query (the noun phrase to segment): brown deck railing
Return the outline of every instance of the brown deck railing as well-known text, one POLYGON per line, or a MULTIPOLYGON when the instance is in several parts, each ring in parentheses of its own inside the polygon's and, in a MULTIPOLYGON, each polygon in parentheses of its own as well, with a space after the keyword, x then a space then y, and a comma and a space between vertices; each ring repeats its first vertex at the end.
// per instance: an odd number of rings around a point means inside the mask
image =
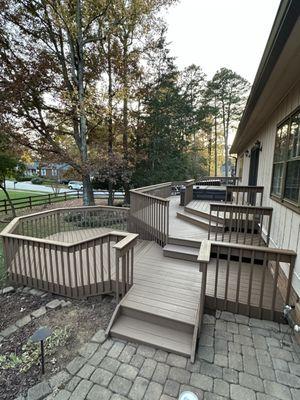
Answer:
POLYGON ((96 228, 103 228, 108 227, 117 230, 126 231, 129 213, 129 208, 121 207, 95 206, 88 207, 58 208, 53 210, 22 216, 14 228, 14 233, 27 236, 32 236, 38 238, 44 238, 64 232, 73 231, 78 231, 83 229, 96 228))
POLYGON ((234 205, 225 203, 210 203, 210 209, 209 226, 208 239, 247 244, 254 245, 262 245, 269 244, 273 209, 270 207, 258 207, 242 205, 234 205))
POLYGON ((226 201, 232 202, 233 204, 244 205, 251 205, 262 206, 263 200, 263 196, 264 186, 245 186, 227 185, 226 188, 226 201))
POLYGON ((218 309, 274 320, 279 320, 282 315, 284 305, 290 303, 291 285, 296 255, 294 251, 270 248, 209 241, 205 240, 201 245, 198 258, 206 285, 206 304, 208 308, 218 309), (279 277, 284 268, 286 278, 284 287, 279 288, 279 277))
POLYGON ((214 177, 210 176, 205 176, 207 177, 202 177, 197 179, 196 181, 196 185, 214 186, 229 185, 236 185, 239 179, 239 177, 230 177, 218 176, 214 177))
POLYGON ((134 189, 130 191, 130 230, 139 233, 142 238, 148 240, 153 240, 162 245, 166 245, 169 232, 169 198, 171 194, 172 183, 170 182, 160 184, 141 188, 134 189))
MULTIPOLYGON (((99 207, 93 207, 93 211, 88 207, 78 209, 66 210, 60 210, 35 214, 31 222, 30 216, 15 218, 1 233, 4 245, 4 252, 6 269, 10 280, 15 283, 32 287, 71 297, 78 298, 107 293, 114 292, 119 300, 119 292, 123 296, 131 287, 133 280, 133 260, 134 254, 133 249, 138 235, 112 230, 107 233, 98 233, 102 231, 95 229, 94 236, 75 241, 72 243, 50 239, 70 228, 70 218, 66 220, 64 216, 73 216, 81 212, 86 216, 91 217, 100 212, 99 207), (68 225, 62 225, 63 220, 68 225)), ((80 219, 81 224, 86 219, 80 219)), ((115 226, 115 219, 113 219, 113 226, 115 226)), ((110 211, 119 212, 110 208, 110 211)), ((90 219, 89 223, 96 220, 90 219)), ((99 219, 96 219, 98 227, 99 219)), ((85 222, 84 227, 88 228, 85 222)))
POLYGON ((193 187, 195 183, 195 179, 192 179, 185 181, 183 184, 185 187, 183 195, 181 199, 180 205, 183 206, 185 206, 193 200, 193 187))

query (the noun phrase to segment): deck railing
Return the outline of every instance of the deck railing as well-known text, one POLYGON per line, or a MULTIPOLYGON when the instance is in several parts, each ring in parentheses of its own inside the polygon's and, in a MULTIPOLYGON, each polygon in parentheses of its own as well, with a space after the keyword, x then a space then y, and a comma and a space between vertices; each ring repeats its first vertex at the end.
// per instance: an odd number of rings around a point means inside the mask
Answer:
POLYGON ((239 205, 251 205, 262 206, 263 200, 263 196, 264 186, 245 186, 227 185, 226 188, 226 201, 239 205))
POLYGON ((214 177, 210 176, 205 176, 207 177, 202 177, 197 179, 196 181, 196 185, 214 186, 231 185, 236 185, 239 179, 239 177, 230 177, 218 176, 214 177))
POLYGON ((195 179, 192 179, 185 181, 183 184, 185 188, 182 196, 181 199, 180 205, 183 206, 185 206, 193 200, 193 187, 195 183, 195 179))
POLYGON ((43 212, 36 213, 21 217, 18 224, 14 227, 14 233, 26 236, 32 236, 38 238, 48 238, 59 233, 71 231, 95 228, 111 228, 115 230, 122 230, 126 232, 129 213, 129 208, 121 207, 95 206, 89 207, 75 207, 66 209, 60 208, 43 212))
MULTIPOLYGON (((133 262, 134 254, 133 249, 138 235, 113 230, 107 233, 97 234, 96 229, 94 236, 71 243, 50 239, 51 235, 60 232, 56 229, 64 228, 61 224, 61 216, 54 211, 36 214, 31 225, 30 216, 15 218, 1 233, 4 245, 5 264, 9 279, 15 283, 32 287, 71 297, 78 298, 114 292, 118 301, 120 293, 123 297, 133 283, 133 262), (36 233, 40 237, 33 237, 36 233)), ((85 211, 87 215, 91 215, 89 206, 87 211, 83 206, 81 212, 85 211)))
POLYGON ((203 273, 203 278, 209 285, 206 290, 206 307, 216 309, 220 309, 247 315, 254 315, 258 318, 277 320, 282 316, 283 305, 290 303, 291 284, 295 262, 296 252, 288 250, 226 243, 204 240, 201 245, 198 258, 200 269, 203 273), (285 284, 280 287, 279 278, 283 270, 286 277, 285 284))
POLYGON ((210 207, 209 226, 208 239, 247 244, 254 245, 269 245, 273 209, 270 207, 258 207, 241 205, 235 205, 224 203, 211 203, 210 207))
POLYGON ((169 232, 169 198, 171 194, 172 183, 170 182, 159 184, 141 188, 133 189, 130 192, 130 230, 139 233, 142 238, 148 240, 153 240, 162 245, 166 245, 169 232))

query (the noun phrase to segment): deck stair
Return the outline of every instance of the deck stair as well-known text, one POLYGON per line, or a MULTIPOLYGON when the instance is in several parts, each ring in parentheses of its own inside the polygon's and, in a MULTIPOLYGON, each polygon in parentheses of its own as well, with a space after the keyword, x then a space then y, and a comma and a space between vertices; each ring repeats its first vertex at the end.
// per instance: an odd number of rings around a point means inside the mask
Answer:
MULTIPOLYGON (((190 203, 186 206, 184 208, 185 213, 192 214, 200 218, 209 222, 210 216, 209 208, 204 210, 195 208, 193 205, 193 201, 192 203, 190 203)), ((212 213, 211 216, 211 220, 215 222, 218 222, 218 224, 221 224, 225 221, 224 220, 221 215, 217 216, 216 213, 212 213)))
POLYGON ((187 261, 196 262, 199 252, 201 241, 193 240, 186 240, 178 238, 174 238, 170 237, 167 244, 164 246, 163 251, 164 256, 166 257, 185 260, 187 261))
POLYGON ((201 323, 203 311, 203 291, 202 274, 199 270, 198 263, 180 260, 171 260, 165 257, 161 248, 157 245, 152 245, 148 250, 138 257, 134 267, 134 285, 118 305, 107 331, 111 336, 153 346, 171 352, 190 357, 194 359, 196 343, 201 323))
MULTIPOLYGON (((176 217, 181 219, 189 223, 199 227, 208 231, 210 223, 209 222, 209 214, 207 219, 207 216, 203 216, 200 214, 195 210, 194 209, 191 213, 191 209, 185 208, 185 209, 179 212, 177 212, 176 217)), ((222 230, 222 223, 221 218, 217 219, 217 217, 213 216, 214 218, 218 220, 218 222, 212 218, 211 223, 211 231, 216 231, 221 232, 222 230)))

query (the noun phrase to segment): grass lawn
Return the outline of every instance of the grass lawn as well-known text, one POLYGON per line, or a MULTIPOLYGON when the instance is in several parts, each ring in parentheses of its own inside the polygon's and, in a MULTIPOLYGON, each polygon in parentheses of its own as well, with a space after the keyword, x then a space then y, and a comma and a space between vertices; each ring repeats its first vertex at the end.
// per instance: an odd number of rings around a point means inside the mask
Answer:
MULTIPOLYGON (((13 190, 8 190, 8 194, 9 193, 11 199, 19 199, 19 198, 31 196, 43 194, 47 194, 48 193, 37 191, 31 191, 13 190)), ((0 190, 0 201, 7 198, 3 190, 0 190)))

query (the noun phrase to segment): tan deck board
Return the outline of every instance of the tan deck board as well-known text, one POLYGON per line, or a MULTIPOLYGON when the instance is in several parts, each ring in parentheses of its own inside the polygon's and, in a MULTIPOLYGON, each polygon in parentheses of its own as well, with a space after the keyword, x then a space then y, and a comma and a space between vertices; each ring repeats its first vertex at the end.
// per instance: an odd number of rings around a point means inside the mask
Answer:
POLYGON ((197 226, 195 226, 185 221, 180 219, 176 217, 177 212, 182 212, 184 207, 180 207, 179 204, 180 201, 179 196, 173 196, 170 198, 169 215, 169 232, 170 236, 177 237, 185 238, 202 240, 207 238, 207 230, 197 226))
MULTIPOLYGON (((179 206, 179 202, 180 200, 178 196, 172 196, 170 199, 170 219, 169 226, 170 236, 178 238, 200 240, 208 239, 208 229, 194 225, 179 218, 177 218, 177 212, 186 213, 183 207, 179 206)), ((234 231, 230 235, 227 231, 222 238, 222 233, 217 233, 213 231, 210 234, 210 239, 212 240, 251 245, 264 245, 259 235, 255 235, 239 233, 238 236, 234 231)), ((206 213, 208 217, 207 222, 209 224, 210 203, 213 201, 194 200, 188 204, 188 207, 206 213)), ((214 227, 218 225, 216 222, 213 222, 214 227)), ((216 217, 217 213, 212 212, 216 217)), ((218 217, 222 217, 221 212, 218 217)))
POLYGON ((183 332, 181 330, 170 327, 162 326, 126 316, 127 315, 121 315, 114 325, 114 332, 121 338, 129 338, 140 343, 152 344, 153 346, 184 355, 190 354, 191 346, 191 340, 192 336, 191 333, 183 332))
POLYGON ((153 313, 160 316, 181 321, 190 324, 195 324, 196 313, 200 297, 200 291, 202 279, 202 275, 197 267, 196 263, 191 263, 187 261, 175 260, 171 260, 163 256, 162 250, 159 245, 152 245, 135 264, 134 271, 134 286, 127 295, 126 299, 121 303, 126 307, 130 307, 143 312, 153 313))

